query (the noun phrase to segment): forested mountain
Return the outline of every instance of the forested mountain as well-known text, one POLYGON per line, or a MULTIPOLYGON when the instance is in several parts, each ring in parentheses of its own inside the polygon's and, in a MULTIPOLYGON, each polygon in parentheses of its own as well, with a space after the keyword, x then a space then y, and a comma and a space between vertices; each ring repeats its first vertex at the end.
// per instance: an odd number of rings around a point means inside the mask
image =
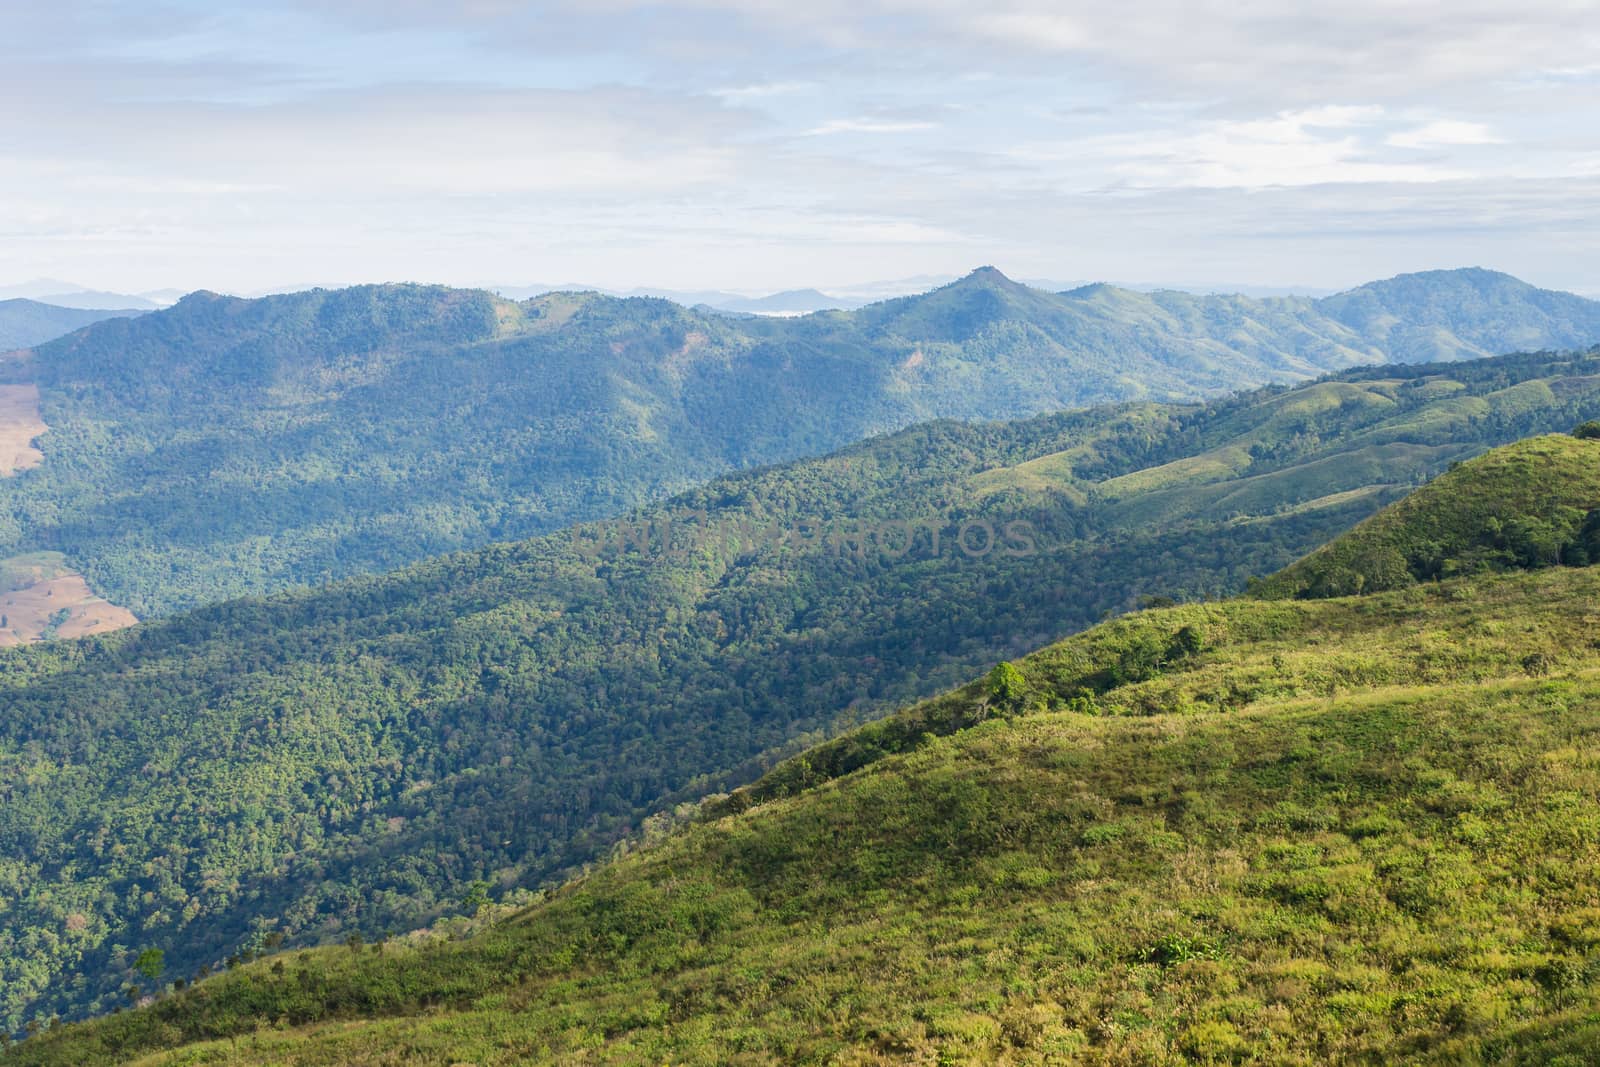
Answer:
POLYGON ((136 310, 79 309, 53 305, 28 299, 16 298, 0 301, 0 353, 26 348, 55 339, 92 323, 112 318, 130 317, 141 313, 136 310))
MULTIPOLYGON (((1108 623, 784 763, 754 787, 708 803, 694 823, 460 939, 450 931, 238 961, 234 969, 133 1011, 29 1038, 6 1061, 43 1067, 137 1057, 152 1065, 224 1060, 238 1064, 906 1062, 1582 1064, 1600 1043, 1600 763, 1600 647, 1594 642, 1600 567, 1511 569, 1351 599, 1241 600, 1151 610, 1108 623)), ((1594 512, 1600 505, 1600 440, 1539 440, 1470 463, 1376 525, 1404 543, 1471 533, 1476 507, 1491 499, 1504 523, 1538 524, 1545 504, 1594 512), (1516 472, 1539 480, 1536 498, 1519 486, 1516 472)), ((153 960, 142 991, 187 973, 153 960)))
POLYGON ((119 1002, 137 951, 162 947, 175 973, 189 974, 278 931, 300 942, 407 928, 453 909, 469 885, 531 886, 598 855, 652 812, 753 777, 778 755, 1152 597, 1219 596, 1280 567, 1452 463, 1498 443, 1600 417, 1600 351, 1366 370, 1195 406, 1133 404, 997 424, 933 423, 788 466, 733 475, 646 511, 525 542, 437 559, 390 576, 203 609, 100 638, 0 652, 0 1018, 7 1027, 53 1011, 103 1010, 119 1002))
POLYGON ((99 594, 143 617, 225 598, 383 570, 443 552, 530 536, 669 496, 724 472, 818 454, 931 418, 1000 419, 1127 399, 1186 400, 1398 357, 1458 358, 1494 351, 1594 344, 1600 337, 1600 305, 1476 271, 1409 276, 1323 301, 1135 293, 1097 285, 1058 295, 1028 288, 986 268, 944 288, 859 309, 787 319, 731 318, 655 300, 554 293, 517 304, 482 293, 406 285, 237 300, 203 293, 135 320, 102 323, 0 366, 0 382, 38 386, 44 461, 21 477, 0 479, 0 557, 60 551, 99 594))
POLYGON ((1404 275, 1314 301, 1319 312, 1343 324, 1390 355, 1394 362, 1421 362, 1498 354, 1506 351, 1593 345, 1597 302, 1568 293, 1540 290, 1508 275, 1478 268, 1404 275))

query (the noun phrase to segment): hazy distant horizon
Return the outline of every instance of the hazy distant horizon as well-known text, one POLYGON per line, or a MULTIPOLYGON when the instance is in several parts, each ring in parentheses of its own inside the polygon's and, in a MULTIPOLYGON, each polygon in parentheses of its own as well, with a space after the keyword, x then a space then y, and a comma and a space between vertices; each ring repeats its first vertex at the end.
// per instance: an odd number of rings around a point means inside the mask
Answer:
MULTIPOLYGON (((422 284, 492 291, 518 300, 549 291, 593 291, 620 296, 643 295, 659 296, 690 305, 700 302, 716 303, 713 297, 734 297, 752 301, 792 293, 818 292, 841 300, 841 306, 852 307, 895 297, 920 294, 958 280, 963 274, 929 275, 852 284, 810 284, 779 290, 753 289, 734 286, 679 290, 665 285, 620 286, 585 280, 557 282, 467 282, 422 278, 382 278, 357 281, 306 281, 250 290, 228 289, 205 285, 124 292, 87 287, 64 279, 33 279, 0 282, 0 301, 20 297, 51 303, 54 296, 74 299, 53 301, 69 307, 108 308, 119 306, 166 307, 187 293, 204 290, 247 299, 317 289, 334 289, 373 284, 422 284), (118 305, 112 297, 132 297, 139 303, 118 305), (109 298, 99 302, 83 299, 87 294, 109 298)), ((1260 298, 1292 296, 1315 298, 1330 295, 1389 277, 1367 277, 1336 288, 1287 284, 1261 285, 1246 282, 1146 281, 1119 279, 1021 277, 1001 269, 1002 273, 1023 284, 1048 291, 1060 291, 1098 283, 1146 293, 1164 289, 1201 294, 1228 294, 1260 298)), ((1600 300, 1600 290, 1548 285, 1543 287, 1600 300)), ((1428 270, 1452 270, 1458 267, 1435 267, 1428 270)))

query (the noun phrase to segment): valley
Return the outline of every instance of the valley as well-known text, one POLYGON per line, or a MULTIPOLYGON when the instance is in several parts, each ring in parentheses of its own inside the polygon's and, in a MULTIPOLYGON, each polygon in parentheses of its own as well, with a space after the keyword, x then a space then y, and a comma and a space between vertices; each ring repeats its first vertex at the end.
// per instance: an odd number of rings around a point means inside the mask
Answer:
POLYGON ((1373 537, 1442 535, 1459 577, 1407 582, 1368 596, 1316 600, 1238 599, 1149 610, 1106 623, 782 763, 754 785, 705 802, 694 816, 540 898, 416 937, 240 959, 228 972, 134 1010, 26 1041, 6 1062, 43 1066, 134 1054, 144 1063, 374 1064, 392 1062, 951 1062, 1193 1063, 1266 1056, 1271 1062, 1580 1063, 1599 1039, 1593 1006, 1600 991, 1595 741, 1600 703, 1600 568, 1522 568, 1471 555, 1519 511, 1531 470, 1542 502, 1600 516, 1600 442, 1541 437, 1464 464, 1329 547, 1338 558, 1360 558, 1373 537))
POLYGON ((1151 598, 1196 602, 1230 595, 1306 553, 1451 466, 1495 445, 1600 417, 1600 352, 1518 356, 1367 371, 1195 405, 1124 405, 988 425, 936 421, 816 459, 726 477, 653 508, 536 539, 447 556, 391 574, 199 609, 85 641, 41 644, 0 656, 0 758, 5 771, 0 836, 10 863, 1 911, 14 942, 0 945, 0 984, 12 1026, 45 1011, 105 1011, 122 1002, 130 943, 158 944, 177 973, 213 967, 275 931, 299 945, 418 927, 450 915, 475 882, 494 900, 574 873, 679 805, 750 782, 787 756, 1151 598), (1035 547, 1029 555, 841 552, 840 536, 898 522, 989 523, 995 529, 1028 522, 1035 547), (711 530, 687 551, 651 552, 638 530, 711 530), (82 922, 62 937, 63 907, 82 922), (747 538, 748 529, 805 535, 747 538))

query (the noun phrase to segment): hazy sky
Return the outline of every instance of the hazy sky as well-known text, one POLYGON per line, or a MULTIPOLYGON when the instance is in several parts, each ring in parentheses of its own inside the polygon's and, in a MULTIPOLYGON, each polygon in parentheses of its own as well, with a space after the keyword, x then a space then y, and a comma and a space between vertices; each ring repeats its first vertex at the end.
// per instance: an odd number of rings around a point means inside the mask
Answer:
POLYGON ((47 275, 120 291, 413 279, 468 284, 574 281, 759 290, 963 271, 986 262, 1023 277, 1339 286, 1407 270, 1481 264, 1560 288, 1600 292, 1600 4, 1593 2, 1228 2, 1044 3, 1031 0, 695 0, 658 4, 408 0, 0 1, 0 284, 47 275))

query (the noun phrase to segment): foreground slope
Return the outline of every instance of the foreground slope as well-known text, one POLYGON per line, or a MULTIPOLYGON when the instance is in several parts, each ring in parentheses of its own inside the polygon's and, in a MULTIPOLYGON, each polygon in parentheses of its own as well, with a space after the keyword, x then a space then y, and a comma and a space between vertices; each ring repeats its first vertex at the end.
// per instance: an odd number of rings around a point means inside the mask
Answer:
POLYGON ((439 553, 539 534, 664 498, 727 471, 815 455, 931 418, 1002 419, 1114 401, 1182 401, 1364 365, 1600 343, 1600 304, 1469 271, 1409 277, 1351 292, 1343 303, 1129 292, 1099 285, 1059 295, 1025 287, 986 267, 945 288, 856 310, 785 319, 737 319, 654 300, 562 293, 514 304, 486 293, 419 286, 377 286, 240 300, 200 292, 159 313, 102 324, 42 347, 28 364, 0 366, 0 387, 36 388, 46 433, 37 442, 44 461, 21 478, 0 478, 0 559, 29 551, 62 551, 99 594, 144 618, 225 598, 394 568, 439 553), (1423 349, 1406 332, 1422 330, 1446 339, 1423 349))
POLYGON ((142 1009, 49 1033, 22 1044, 7 1063, 756 1063, 1588 1063, 1600 1030, 1600 568, 1552 568, 1458 579, 1361 598, 1302 601, 1241 600, 1145 612, 1104 625, 786 763, 757 785, 707 805, 704 818, 459 941, 443 930, 357 950, 330 948, 254 961, 142 1009))
POLYGON ((276 930, 303 944, 416 926, 453 911, 475 881, 499 897, 590 861, 657 811, 757 776, 774 758, 1155 596, 1222 596, 1298 557, 1420 481, 1505 436, 1565 427, 1600 413, 1600 354, 1527 357, 1369 372, 1192 407, 1131 406, 986 426, 935 423, 812 461, 734 477, 627 520, 439 560, 389 576, 163 619, 108 638, 0 653, 0 1019, 13 1028, 33 1017, 106 1010, 122 1002, 133 952, 159 946, 180 974, 218 963, 276 930), (1012 522, 1028 523, 1026 542, 1007 535, 1012 522))

